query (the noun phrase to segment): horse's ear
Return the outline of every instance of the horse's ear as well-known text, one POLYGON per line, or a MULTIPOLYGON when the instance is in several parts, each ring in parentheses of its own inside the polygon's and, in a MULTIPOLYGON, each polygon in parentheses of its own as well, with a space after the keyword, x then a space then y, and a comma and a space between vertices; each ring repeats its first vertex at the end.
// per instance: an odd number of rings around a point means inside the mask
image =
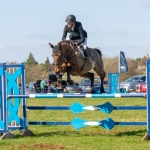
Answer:
POLYGON ((50 42, 49 44, 52 49, 54 47, 50 42))

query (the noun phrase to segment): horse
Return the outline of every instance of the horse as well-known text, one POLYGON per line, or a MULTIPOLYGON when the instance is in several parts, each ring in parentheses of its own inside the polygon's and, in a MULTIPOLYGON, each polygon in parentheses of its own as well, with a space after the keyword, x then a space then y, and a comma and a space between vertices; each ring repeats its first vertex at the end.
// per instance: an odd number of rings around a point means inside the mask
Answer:
MULTIPOLYGON (((68 82, 71 80, 70 75, 84 77, 89 78, 91 81, 91 87, 92 91, 90 92, 94 92, 94 87, 93 89, 94 83, 94 73, 90 72, 89 72, 92 68, 92 64, 90 58, 88 57, 84 57, 81 52, 79 52, 78 48, 74 46, 73 45, 71 42, 66 41, 62 41, 58 43, 58 44, 54 46, 53 44, 49 43, 50 47, 53 49, 52 54, 53 59, 54 61, 53 63, 54 67, 54 71, 56 74, 56 76, 59 76, 60 73, 66 73, 67 71, 67 80, 68 82)), ((103 93, 105 92, 104 89, 103 83, 105 76, 104 66, 103 65, 102 54, 100 50, 96 48, 97 49, 88 48, 93 56, 92 56, 95 61, 95 66, 93 70, 95 71, 100 78, 101 82, 100 90, 102 94, 103 93)))

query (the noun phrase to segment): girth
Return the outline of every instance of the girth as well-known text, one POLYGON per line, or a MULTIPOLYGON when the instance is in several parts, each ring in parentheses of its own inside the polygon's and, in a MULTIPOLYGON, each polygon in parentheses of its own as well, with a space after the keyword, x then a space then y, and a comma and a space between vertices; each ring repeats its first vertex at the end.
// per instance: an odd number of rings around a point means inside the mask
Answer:
POLYGON ((84 62, 80 69, 80 71, 81 73, 84 69, 86 63, 87 57, 84 57, 84 62))

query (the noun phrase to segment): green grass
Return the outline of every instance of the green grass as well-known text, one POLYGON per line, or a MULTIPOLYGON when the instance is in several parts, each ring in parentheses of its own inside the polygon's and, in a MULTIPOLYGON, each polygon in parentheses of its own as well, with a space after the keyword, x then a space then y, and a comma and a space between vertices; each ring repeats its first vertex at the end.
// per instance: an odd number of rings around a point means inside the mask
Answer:
MULTIPOLYGON (((14 139, 0 141, 0 150, 10 150, 8 149, 17 150, 32 150, 36 149, 36 150, 40 149, 44 150, 47 149, 60 150, 64 149, 73 150, 142 150, 149 149, 150 145, 150 141, 142 141, 143 136, 146 134, 146 126, 131 126, 127 127, 123 126, 115 126, 110 132, 101 127, 86 127, 77 131, 71 126, 29 126, 29 129, 33 131, 35 135, 31 137, 21 137, 19 131, 15 131, 16 138, 14 139)), ((87 111, 82 113, 78 115, 74 115, 71 111, 28 111, 28 121, 72 121, 76 116, 86 120, 102 120, 107 117, 111 117, 115 121, 146 121, 146 111, 114 111, 109 115, 104 114, 98 111, 87 111)), ((57 106, 69 106, 75 101, 79 102, 86 105, 95 105, 104 103, 109 100, 114 106, 125 106, 123 105, 130 106, 146 106, 146 100, 142 98, 126 98, 118 99, 120 98, 114 99, 92 99, 88 98, 75 100, 76 99, 63 99, 28 99, 27 101, 29 106, 37 105, 42 106, 46 105, 57 106)))

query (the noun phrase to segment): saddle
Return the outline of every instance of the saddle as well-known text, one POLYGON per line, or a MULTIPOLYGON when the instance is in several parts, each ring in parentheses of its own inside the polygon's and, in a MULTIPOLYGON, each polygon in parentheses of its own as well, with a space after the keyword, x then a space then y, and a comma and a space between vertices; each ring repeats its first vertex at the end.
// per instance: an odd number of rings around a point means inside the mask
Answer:
POLYGON ((79 53, 81 52, 82 53, 84 58, 89 58, 93 56, 92 52, 91 52, 90 48, 87 47, 85 50, 84 48, 81 44, 80 46, 80 49, 77 48, 79 53))
POLYGON ((82 49, 83 53, 84 60, 83 69, 85 65, 87 59, 89 59, 92 65, 93 69, 95 69, 95 65, 96 67, 95 62, 93 58, 93 54, 91 50, 92 49, 87 47, 85 50, 82 45, 80 48, 82 49), (83 48, 81 48, 81 47, 82 47, 83 48))
MULTIPOLYGON (((80 44, 80 49, 76 46, 74 42, 71 42, 71 44, 74 50, 75 50, 75 54, 78 56, 80 52, 83 56, 83 58, 87 57, 86 58, 88 57, 87 50, 84 50, 83 46, 81 45, 80 44)), ((88 48, 87 47, 87 49, 88 49, 88 48)))
POLYGON ((81 53, 80 57, 82 58, 83 55, 84 62, 80 69, 81 73, 82 71, 83 70, 86 63, 87 59, 89 59, 93 67, 94 70, 95 66, 95 62, 93 58, 93 53, 91 52, 91 48, 88 48, 88 46, 85 50, 84 48, 81 44, 80 47, 80 49, 76 46, 74 42, 71 42, 72 48, 74 49, 75 53, 77 56, 78 57, 79 57, 79 53, 81 53))

